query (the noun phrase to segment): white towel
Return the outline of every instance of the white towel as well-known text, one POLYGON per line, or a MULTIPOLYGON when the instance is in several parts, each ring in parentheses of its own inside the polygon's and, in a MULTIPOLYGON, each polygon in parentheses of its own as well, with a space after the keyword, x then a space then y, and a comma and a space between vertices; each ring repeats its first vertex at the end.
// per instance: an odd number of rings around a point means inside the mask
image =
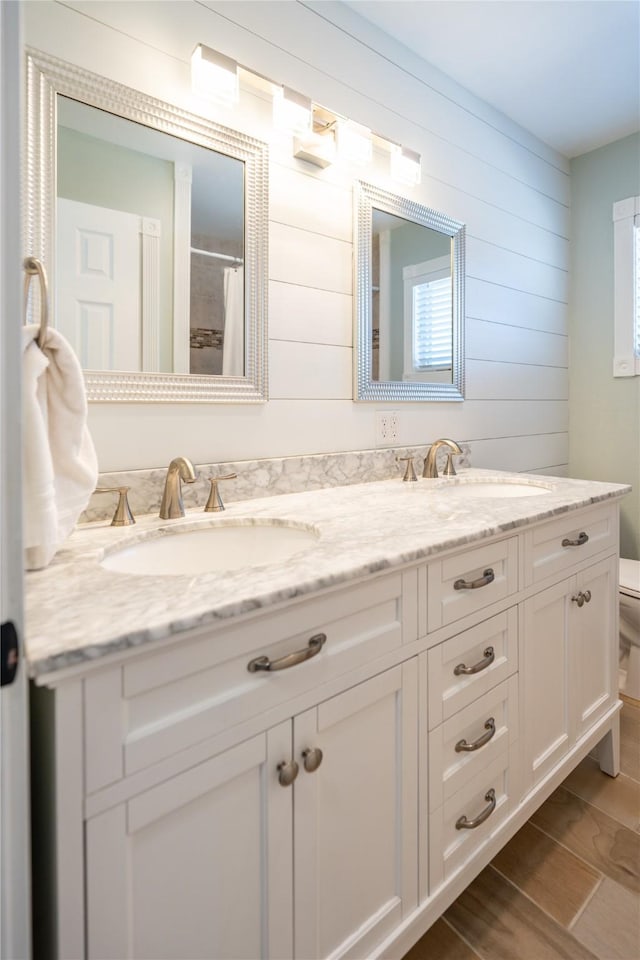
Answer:
POLYGON ((24 512, 23 534, 26 569, 39 569, 48 565, 58 549, 73 529, 78 518, 87 505, 96 484, 98 473, 97 457, 87 426, 87 403, 83 375, 76 355, 64 337, 54 329, 49 329, 43 350, 37 345, 38 326, 32 325, 23 328, 23 466, 24 512))

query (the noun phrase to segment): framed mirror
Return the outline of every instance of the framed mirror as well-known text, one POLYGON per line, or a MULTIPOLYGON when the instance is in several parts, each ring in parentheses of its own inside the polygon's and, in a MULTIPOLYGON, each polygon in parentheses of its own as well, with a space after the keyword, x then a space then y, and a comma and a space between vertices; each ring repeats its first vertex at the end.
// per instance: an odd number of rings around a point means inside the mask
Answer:
POLYGON ((260 402, 267 399, 267 324, 268 147, 264 143, 35 50, 27 50, 27 137, 26 152, 25 255, 39 257, 48 272, 52 322, 74 346, 84 370, 89 401, 220 402, 260 402))
POLYGON ((387 192, 364 182, 355 184, 355 322, 354 399, 371 401, 459 401, 464 399, 464 316, 465 228, 463 224, 413 201, 387 192))

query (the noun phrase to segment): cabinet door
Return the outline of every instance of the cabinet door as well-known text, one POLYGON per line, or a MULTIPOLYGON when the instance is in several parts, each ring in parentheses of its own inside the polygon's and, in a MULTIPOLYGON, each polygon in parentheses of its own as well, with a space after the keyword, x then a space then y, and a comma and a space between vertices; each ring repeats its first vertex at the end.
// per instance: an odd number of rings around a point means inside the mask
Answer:
POLYGON ((595 564, 577 576, 576 589, 572 597, 585 597, 585 602, 579 606, 577 600, 572 600, 571 635, 571 710, 575 723, 575 738, 579 737, 606 712, 617 697, 617 658, 618 642, 615 605, 617 601, 617 569, 616 558, 612 557, 595 564))
POLYGON ((291 758, 291 723, 286 722, 151 789, 87 822, 88 957, 92 960, 118 958, 180 959, 292 957, 292 788, 279 785, 276 765, 291 758))
MULTIPOLYGON (((417 904, 417 667, 415 659, 379 675, 294 718, 294 756, 301 768, 294 789, 295 956, 301 960, 310 958, 365 957, 417 904), (310 772, 305 769, 305 750, 322 750, 321 766, 310 772)), ((308 754, 317 762, 319 754, 308 754)))
POLYGON ((566 580, 526 600, 521 609, 522 620, 520 636, 521 729, 524 733, 524 753, 522 775, 525 792, 544 776, 561 758, 569 748, 572 738, 572 726, 568 696, 572 668, 570 660, 569 635, 571 615, 570 582, 566 580))

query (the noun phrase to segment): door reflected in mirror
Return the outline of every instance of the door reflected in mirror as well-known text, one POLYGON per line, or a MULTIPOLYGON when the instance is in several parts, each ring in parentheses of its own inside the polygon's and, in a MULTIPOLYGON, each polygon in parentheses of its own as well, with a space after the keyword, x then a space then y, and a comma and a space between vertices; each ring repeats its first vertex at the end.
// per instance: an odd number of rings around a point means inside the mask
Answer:
POLYGON ((361 182, 356 185, 356 261, 355 266, 356 314, 356 351, 354 395, 355 400, 462 400, 464 396, 463 324, 464 312, 465 229, 463 224, 418 203, 361 182))
POLYGON ((59 95, 57 137, 56 325, 72 344, 86 370, 242 376, 244 372, 244 162, 59 95))

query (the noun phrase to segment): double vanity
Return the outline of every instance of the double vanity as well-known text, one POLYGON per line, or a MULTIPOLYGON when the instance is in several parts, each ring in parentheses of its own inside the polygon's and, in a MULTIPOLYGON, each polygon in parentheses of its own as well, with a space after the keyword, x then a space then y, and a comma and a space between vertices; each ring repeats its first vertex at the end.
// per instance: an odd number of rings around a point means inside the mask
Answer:
POLYGON ((618 503, 628 486, 466 469, 458 477, 363 483, 237 502, 217 516, 190 509, 182 520, 138 517, 135 527, 81 524, 48 569, 27 575, 27 646, 32 677, 36 848, 47 854, 38 866, 37 929, 50 954, 61 958, 401 957, 584 756, 596 747, 602 770, 618 773, 617 615, 618 503))

